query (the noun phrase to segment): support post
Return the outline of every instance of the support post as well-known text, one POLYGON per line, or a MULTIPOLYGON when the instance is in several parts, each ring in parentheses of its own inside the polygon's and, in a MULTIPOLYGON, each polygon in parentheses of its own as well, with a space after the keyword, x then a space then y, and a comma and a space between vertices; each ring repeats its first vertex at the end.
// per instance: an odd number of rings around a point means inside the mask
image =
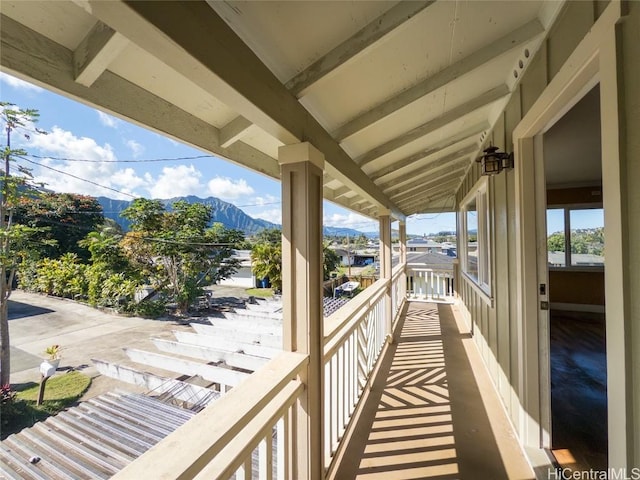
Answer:
POLYGON ((282 246, 283 346, 284 350, 308 354, 309 362, 305 377, 301 379, 307 387, 294 407, 291 420, 291 450, 289 470, 290 478, 305 478, 311 480, 320 480, 323 476, 324 467, 323 374, 323 337, 322 276, 322 187, 324 155, 306 142, 279 147, 279 162, 281 166, 282 198, 282 246))
POLYGON ((399 233, 400 259, 400 263, 404 265, 404 270, 401 277, 401 290, 402 298, 406 298, 407 294, 407 242, 406 221, 399 221, 399 233))
POLYGON ((393 311, 391 285, 392 272, 391 251, 391 224, 390 211, 386 209, 379 210, 380 238, 380 277, 388 281, 385 296, 385 333, 388 341, 392 344, 392 333, 393 311))

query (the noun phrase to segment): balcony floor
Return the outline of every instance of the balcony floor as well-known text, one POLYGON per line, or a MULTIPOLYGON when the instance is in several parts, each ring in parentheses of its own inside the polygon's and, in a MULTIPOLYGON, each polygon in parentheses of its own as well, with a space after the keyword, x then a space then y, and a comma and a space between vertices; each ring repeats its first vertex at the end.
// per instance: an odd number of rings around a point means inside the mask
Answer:
POLYGON ((453 305, 410 302, 398 328, 400 332, 382 364, 335 477, 340 480, 359 479, 475 479, 511 479, 522 480, 535 477, 516 440, 514 433, 473 341, 453 305))

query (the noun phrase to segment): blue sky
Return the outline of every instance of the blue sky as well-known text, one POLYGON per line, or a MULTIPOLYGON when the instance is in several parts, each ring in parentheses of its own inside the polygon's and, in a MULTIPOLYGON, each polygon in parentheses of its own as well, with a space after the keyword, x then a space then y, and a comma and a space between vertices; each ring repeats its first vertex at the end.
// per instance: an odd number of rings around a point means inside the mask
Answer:
MULTIPOLYGON (((30 140, 16 134, 12 135, 12 146, 22 146, 30 155, 31 163, 19 159, 19 164, 32 168, 35 179, 44 182, 49 189, 59 192, 68 192, 122 199, 130 199, 135 197, 166 198, 187 195, 202 197, 214 196, 238 206, 251 216, 281 224, 280 183, 262 175, 218 158, 192 158, 206 153, 127 122, 0 72, 0 100, 12 103, 21 108, 32 108, 39 111, 40 117, 37 126, 50 134, 46 135, 29 134, 30 140), (172 159, 169 161, 148 161, 157 159, 172 159), (90 160, 81 162, 71 160, 90 160)), ((324 223, 329 226, 350 227, 362 231, 378 231, 377 222, 325 201, 324 206, 324 223)), ((412 234, 426 234, 446 230, 455 230, 455 213, 417 215, 407 219, 407 233, 412 234)))

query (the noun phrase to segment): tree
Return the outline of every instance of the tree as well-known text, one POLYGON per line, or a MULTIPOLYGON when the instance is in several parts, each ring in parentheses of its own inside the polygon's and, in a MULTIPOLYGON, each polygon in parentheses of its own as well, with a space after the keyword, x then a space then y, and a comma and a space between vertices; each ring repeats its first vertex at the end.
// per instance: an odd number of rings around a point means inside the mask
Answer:
MULTIPOLYGON (((0 191, 0 267, 2 271, 0 275, 0 385, 10 384, 10 347, 8 313, 8 301, 12 291, 16 271, 27 251, 30 244, 30 238, 37 233, 38 229, 14 223, 13 218, 14 209, 25 186, 31 178, 30 170, 18 167, 19 176, 11 175, 10 168, 13 156, 26 155, 25 151, 21 149, 11 149, 11 136, 14 131, 22 133, 28 140, 32 125, 38 120, 39 114, 37 110, 31 109, 18 109, 12 103, 0 102, 0 119, 6 131, 6 144, 2 150, 2 157, 4 161, 4 169, 0 191)), ((35 129, 36 134, 45 134, 43 130, 35 129)))
POLYGON ((34 192, 20 198, 14 213, 15 222, 34 227, 47 227, 36 236, 38 240, 55 240, 55 246, 42 247, 42 256, 57 258, 66 253, 73 253, 83 260, 88 260, 89 252, 78 243, 90 232, 95 230, 104 223, 104 218, 101 205, 96 198, 84 195, 66 193, 34 192))
POLYGON ((275 244, 265 242, 256 244, 253 248, 251 252, 252 270, 255 276, 259 279, 263 279, 268 278, 274 290, 279 291, 282 287, 282 254, 281 243, 275 244))
POLYGON ((242 232, 226 228, 219 223, 209 227, 212 217, 212 206, 199 203, 177 202, 170 206, 173 211, 167 211, 159 200, 136 199, 122 212, 122 216, 130 221, 132 231, 126 234, 121 243, 128 258, 134 265, 139 266, 154 287, 170 296, 177 304, 179 312, 186 312, 197 296, 202 294, 204 285, 214 283, 235 273, 239 267, 240 261, 232 257, 234 246, 244 239, 242 232))
POLYGON ((565 252, 565 236, 564 232, 556 232, 548 236, 547 241, 547 250, 550 252, 565 252))
POLYGON ((328 248, 328 244, 325 243, 323 247, 323 277, 324 281, 329 280, 331 272, 335 271, 339 267, 341 260, 334 249, 328 248))

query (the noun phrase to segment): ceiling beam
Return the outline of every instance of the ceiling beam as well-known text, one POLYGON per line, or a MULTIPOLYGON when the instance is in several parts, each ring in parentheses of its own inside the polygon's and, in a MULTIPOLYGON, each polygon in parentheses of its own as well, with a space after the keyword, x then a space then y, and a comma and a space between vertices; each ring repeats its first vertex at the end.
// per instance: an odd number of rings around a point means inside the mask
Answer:
POLYGON ((238 142, 227 149, 221 148, 218 139, 218 129, 211 125, 107 70, 88 88, 75 82, 73 52, 4 15, 0 15, 0 64, 2 70, 83 103, 103 110, 161 134, 186 143, 194 147, 254 170, 275 179, 280 179, 280 168, 277 160, 242 142, 238 142))
POLYGON ((452 180, 441 182, 427 184, 427 187, 414 190, 413 192, 409 192, 402 195, 398 195, 393 197, 395 201, 400 203, 404 202, 405 203, 411 201, 417 197, 421 197, 427 195, 431 195, 439 193, 444 190, 450 189, 452 187, 457 185, 460 180, 460 176, 454 176, 452 180))
POLYGON ((370 178, 379 185, 383 182, 377 182, 389 175, 399 172, 398 171, 413 165, 459 143, 465 143, 477 136, 481 133, 491 128, 489 122, 483 122, 433 145, 428 148, 417 153, 404 158, 385 167, 375 171, 370 174, 370 178))
POLYGON ((444 211, 455 211, 455 205, 456 201, 455 197, 455 193, 450 193, 446 192, 435 197, 433 197, 421 200, 411 204, 405 205, 402 207, 413 214, 427 212, 438 212, 440 213, 444 211), (435 202, 442 199, 446 199, 444 205, 440 205, 435 207, 430 207, 431 203, 435 202), (451 205, 450 207, 446 205, 451 198, 451 205))
POLYGON ((400 136, 388 141, 357 158, 356 163, 362 167, 380 157, 433 132, 476 110, 483 108, 505 97, 510 94, 509 88, 506 84, 502 84, 483 93, 469 101, 457 107, 456 107, 400 136))
POLYGON ((465 174, 468 166, 466 163, 462 163, 461 166, 453 170, 447 172, 447 174, 435 177, 431 180, 426 182, 423 180, 419 180, 409 183, 398 188, 391 189, 387 192, 390 197, 394 197, 399 195, 406 194, 417 189, 422 190, 426 190, 431 187, 462 176, 465 174))
POLYGON ((150 1, 112 1, 108 2, 89 0, 82 4, 90 13, 172 68, 186 76, 192 82, 214 95, 232 109, 285 144, 308 141, 324 154, 326 172, 359 194, 382 206, 390 209, 400 216, 404 215, 364 173, 331 136, 211 7, 204 1, 176 2, 150 1))
POLYGON ((454 80, 480 67, 503 54, 531 40, 545 31, 541 23, 536 19, 511 32, 492 43, 474 52, 457 62, 426 79, 396 96, 380 104, 343 125, 332 134, 340 142, 372 125, 402 108, 440 88, 454 80))
POLYGON ((425 1, 413 2, 405 1, 399 3, 378 17, 351 37, 343 42, 290 80, 284 85, 295 96, 300 97, 308 87, 326 77, 342 65, 372 45, 390 32, 402 25, 435 1, 425 1))
POLYGON ((347 187, 343 186, 333 190, 333 199, 337 199, 341 197, 352 191, 347 187))
POLYGON ((220 143, 223 148, 227 148, 236 142, 241 140, 250 130, 253 126, 253 123, 241 116, 238 116, 224 126, 220 130, 220 143))
POLYGON ((390 180, 378 185, 384 190, 394 187, 397 187, 404 183, 433 175, 433 173, 446 168, 452 169, 461 162, 468 164, 468 159, 462 158, 478 151, 479 146, 474 144, 440 158, 431 162, 426 166, 390 180))
POLYGON ((129 43, 127 39, 103 23, 98 21, 81 42, 73 53, 73 57, 75 77, 76 82, 86 87, 90 87, 96 80, 108 67, 111 63, 124 49, 129 43))

